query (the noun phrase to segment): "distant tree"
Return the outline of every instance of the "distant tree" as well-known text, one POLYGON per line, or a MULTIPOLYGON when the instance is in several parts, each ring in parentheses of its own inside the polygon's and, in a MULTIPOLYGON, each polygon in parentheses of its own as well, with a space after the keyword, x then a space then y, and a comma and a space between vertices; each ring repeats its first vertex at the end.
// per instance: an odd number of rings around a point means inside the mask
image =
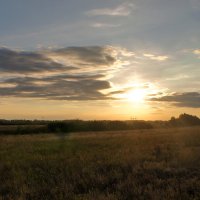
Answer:
POLYGON ((177 121, 175 117, 171 117, 170 121, 169 122, 170 125, 175 126, 177 125, 177 121))
POLYGON ((179 121, 184 124, 189 125, 200 125, 200 119, 196 116, 191 115, 184 113, 185 114, 181 114, 179 117, 179 121))
POLYGON ((184 113, 185 114, 181 114, 177 119, 175 117, 171 117, 171 119, 169 121, 169 125, 174 126, 191 126, 200 125, 200 119, 196 116, 191 115, 184 113))

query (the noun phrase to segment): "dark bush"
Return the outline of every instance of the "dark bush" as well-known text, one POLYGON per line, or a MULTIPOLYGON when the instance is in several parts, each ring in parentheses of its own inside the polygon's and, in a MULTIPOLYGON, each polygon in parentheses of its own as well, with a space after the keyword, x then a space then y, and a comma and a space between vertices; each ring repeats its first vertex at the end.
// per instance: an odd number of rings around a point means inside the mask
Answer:
POLYGON ((181 114, 178 118, 172 117, 169 122, 169 125, 174 127, 175 126, 179 127, 184 126, 193 126, 200 125, 200 119, 196 116, 191 115, 187 114, 183 113, 185 114, 181 114))
POLYGON ((47 127, 47 128, 49 132, 69 132, 69 127, 67 123, 60 121, 52 121, 54 122, 50 122, 47 127))

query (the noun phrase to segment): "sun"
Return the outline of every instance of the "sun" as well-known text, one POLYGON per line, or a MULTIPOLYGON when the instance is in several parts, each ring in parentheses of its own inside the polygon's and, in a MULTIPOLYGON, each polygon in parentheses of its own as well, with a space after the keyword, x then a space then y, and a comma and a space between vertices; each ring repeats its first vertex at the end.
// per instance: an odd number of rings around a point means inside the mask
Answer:
POLYGON ((138 103, 144 102, 144 100, 147 94, 146 95, 146 90, 142 89, 137 88, 139 89, 134 89, 127 92, 124 97, 125 98, 130 101, 132 101, 138 103))
POLYGON ((133 83, 129 83, 120 87, 115 87, 115 90, 112 96, 113 97, 117 99, 120 99, 124 101, 128 101, 130 104, 131 102, 135 105, 141 104, 142 105, 147 105, 148 103, 148 99, 150 98, 151 94, 156 94, 161 91, 158 86, 152 83, 148 82, 136 82, 136 81, 133 83), (115 92, 116 91, 121 91, 118 93, 116 92, 116 95, 115 92))

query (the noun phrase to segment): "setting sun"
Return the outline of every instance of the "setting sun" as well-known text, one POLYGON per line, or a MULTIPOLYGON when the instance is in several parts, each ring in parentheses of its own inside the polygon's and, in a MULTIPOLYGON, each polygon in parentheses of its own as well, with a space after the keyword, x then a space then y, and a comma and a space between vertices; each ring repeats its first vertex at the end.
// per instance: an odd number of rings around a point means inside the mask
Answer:
POLYGON ((135 89, 133 90, 132 90, 125 94, 125 98, 130 101, 132 101, 136 103, 139 103, 144 101, 146 94, 147 93, 146 90, 142 89, 135 89))
POLYGON ((152 83, 144 82, 141 80, 135 80, 134 82, 126 84, 119 88, 117 87, 116 86, 115 90, 124 91, 118 94, 114 95, 114 98, 116 98, 131 102, 138 104, 142 103, 143 104, 150 94, 155 93, 156 93, 159 91, 160 91, 158 87, 152 83))

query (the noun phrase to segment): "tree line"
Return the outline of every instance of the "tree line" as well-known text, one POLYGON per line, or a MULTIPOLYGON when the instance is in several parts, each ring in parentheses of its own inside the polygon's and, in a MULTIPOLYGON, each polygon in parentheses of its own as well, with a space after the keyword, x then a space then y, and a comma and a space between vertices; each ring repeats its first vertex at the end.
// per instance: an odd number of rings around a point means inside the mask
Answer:
POLYGON ((173 117, 168 121, 155 121, 133 120, 122 121, 118 120, 91 120, 87 121, 81 120, 58 120, 54 121, 36 120, 8 120, 0 119, 0 134, 15 134, 48 133, 67 133, 71 132, 102 131, 107 131, 130 130, 142 129, 163 128, 177 127, 192 126, 196 126, 200 125, 200 119, 196 116, 191 115, 184 113, 177 118, 173 117))

